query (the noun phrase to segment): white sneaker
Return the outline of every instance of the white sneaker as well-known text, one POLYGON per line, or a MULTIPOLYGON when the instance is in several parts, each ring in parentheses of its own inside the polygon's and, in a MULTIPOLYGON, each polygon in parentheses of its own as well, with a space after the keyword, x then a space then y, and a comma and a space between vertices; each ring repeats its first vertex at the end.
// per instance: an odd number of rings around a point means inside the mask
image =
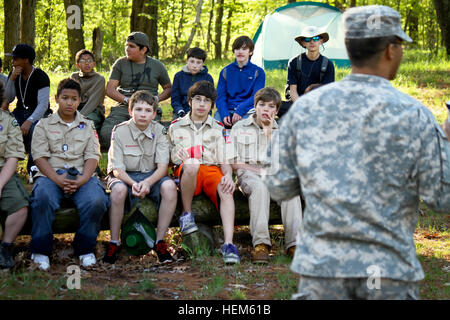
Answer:
POLYGON ((31 257, 32 261, 37 264, 39 265, 39 269, 44 270, 42 271, 47 271, 50 267, 49 257, 45 255, 39 254, 32 254, 31 257))
POLYGON ((80 255, 79 257, 81 264, 84 267, 89 267, 95 265, 97 261, 95 255, 92 253, 88 253, 90 254, 80 255))

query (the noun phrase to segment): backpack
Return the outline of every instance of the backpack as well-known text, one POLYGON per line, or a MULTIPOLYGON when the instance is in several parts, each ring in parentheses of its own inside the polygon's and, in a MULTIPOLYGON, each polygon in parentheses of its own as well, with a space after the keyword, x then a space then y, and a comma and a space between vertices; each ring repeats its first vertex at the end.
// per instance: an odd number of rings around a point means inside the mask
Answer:
MULTIPOLYGON (((296 66, 296 74, 297 84, 300 84, 301 80, 301 76, 302 74, 301 70, 302 58, 302 54, 301 54, 296 57, 297 61, 296 66)), ((319 83, 321 83, 326 72, 328 64, 328 58, 324 56, 323 57, 323 58, 320 71, 319 79, 319 83)), ((286 84, 285 91, 285 96, 287 100, 290 100, 290 93, 289 84, 286 84)))

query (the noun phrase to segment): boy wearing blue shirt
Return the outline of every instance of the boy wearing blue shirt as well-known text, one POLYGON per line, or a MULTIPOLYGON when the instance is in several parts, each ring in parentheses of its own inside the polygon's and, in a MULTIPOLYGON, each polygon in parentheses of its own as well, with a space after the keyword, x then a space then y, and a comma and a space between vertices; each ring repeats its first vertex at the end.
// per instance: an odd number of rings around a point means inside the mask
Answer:
POLYGON ((232 43, 232 49, 235 56, 235 61, 227 66, 220 72, 217 90, 218 94, 217 103, 217 111, 214 118, 223 122, 226 127, 230 128, 240 119, 248 117, 250 113, 254 113, 253 105, 255 92, 265 87, 265 74, 263 69, 249 61, 253 53, 254 47, 253 41, 248 36, 240 36, 232 43))
POLYGON ((187 97, 187 93, 190 87, 195 83, 202 80, 206 80, 214 84, 214 81, 212 77, 208 72, 208 68, 204 64, 206 57, 206 52, 198 47, 188 49, 186 64, 181 71, 177 72, 174 77, 171 95, 171 102, 173 110, 173 119, 185 116, 190 110, 187 97))

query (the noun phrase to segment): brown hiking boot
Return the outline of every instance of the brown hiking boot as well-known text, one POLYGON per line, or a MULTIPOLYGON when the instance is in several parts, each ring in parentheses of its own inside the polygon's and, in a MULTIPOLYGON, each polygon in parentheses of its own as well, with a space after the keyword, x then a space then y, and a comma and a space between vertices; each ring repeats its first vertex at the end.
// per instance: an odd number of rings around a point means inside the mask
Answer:
POLYGON ((295 251, 296 247, 295 245, 290 247, 286 250, 286 255, 290 257, 291 258, 295 257, 294 256, 295 251))
POLYGON ((251 254, 252 256, 252 262, 254 263, 267 264, 269 260, 269 247, 265 244, 257 244, 253 249, 251 254))

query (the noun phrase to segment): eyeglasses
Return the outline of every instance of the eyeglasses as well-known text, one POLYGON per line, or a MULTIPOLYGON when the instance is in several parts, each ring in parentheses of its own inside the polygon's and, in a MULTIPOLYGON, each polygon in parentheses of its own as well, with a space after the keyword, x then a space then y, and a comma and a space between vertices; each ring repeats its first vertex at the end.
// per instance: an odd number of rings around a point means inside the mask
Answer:
POLYGON ((308 43, 311 42, 312 39, 314 42, 318 42, 321 38, 320 36, 315 36, 311 38, 304 38, 304 41, 308 43))
POLYGON ((95 62, 91 59, 86 59, 88 60, 84 59, 80 59, 79 62, 80 63, 90 63, 95 62))
POLYGON ((202 98, 201 96, 197 95, 192 98, 195 102, 199 103, 203 102, 207 104, 212 104, 212 100, 208 98, 202 98))

